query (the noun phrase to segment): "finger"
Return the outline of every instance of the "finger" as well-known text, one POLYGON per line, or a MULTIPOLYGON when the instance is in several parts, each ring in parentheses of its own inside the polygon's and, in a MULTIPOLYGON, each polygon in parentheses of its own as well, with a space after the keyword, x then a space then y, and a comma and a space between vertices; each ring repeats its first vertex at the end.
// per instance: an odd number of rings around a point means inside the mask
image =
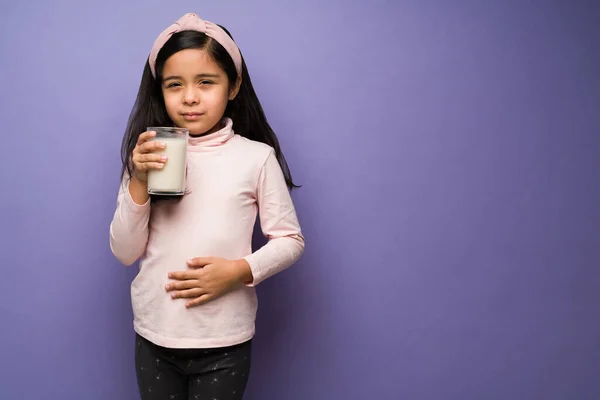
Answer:
POLYGON ((167 156, 165 155, 156 154, 152 153, 148 153, 146 154, 140 154, 138 158, 139 162, 148 162, 163 163, 167 161, 167 156))
POLYGON ((138 154, 134 154, 132 159, 134 163, 138 164, 151 163, 164 163, 166 162, 168 157, 164 155, 150 153, 144 154, 136 153, 138 154))
POLYGON ((208 294, 203 294, 205 295, 202 295, 197 298, 187 302, 185 306, 187 307, 185 308, 189 308, 201 305, 211 300, 212 296, 208 294))
POLYGON ((135 163, 136 170, 143 171, 147 171, 153 169, 158 170, 164 168, 164 163, 156 163, 150 162, 152 163, 135 163))
POLYGON ((200 296, 205 295, 206 292, 203 289, 199 288, 192 288, 194 289, 190 289, 172 292, 171 295, 172 299, 179 298, 195 298, 200 296))
POLYGON ((142 153, 149 153, 162 150, 166 148, 166 144, 165 143, 158 140, 152 140, 154 141, 149 141, 144 143, 139 146, 139 152, 142 153))
POLYGON ((187 260, 187 264, 192 268, 201 268, 208 265, 213 264, 217 261, 217 257, 198 257, 187 260))
POLYGON ((188 270, 186 271, 180 271, 172 272, 168 274, 168 278, 178 280, 188 280, 192 279, 196 280, 198 278, 197 273, 196 271, 192 270, 188 270))
POLYGON ((165 286, 166 291, 181 290, 186 289, 199 288, 200 284, 198 280, 196 279, 191 279, 187 280, 171 282, 165 286))
POLYGON ((156 132, 152 131, 147 131, 139 135, 137 143, 138 146, 146 142, 150 139, 156 136, 156 132))

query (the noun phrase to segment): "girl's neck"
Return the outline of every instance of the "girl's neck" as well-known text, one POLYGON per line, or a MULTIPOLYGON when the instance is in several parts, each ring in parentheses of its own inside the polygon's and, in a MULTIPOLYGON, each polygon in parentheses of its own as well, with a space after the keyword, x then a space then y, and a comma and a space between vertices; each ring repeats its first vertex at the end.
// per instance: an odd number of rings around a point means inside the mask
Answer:
POLYGON ((219 122, 208 131, 200 134, 190 134, 189 136, 193 138, 199 138, 204 137, 223 129, 226 125, 225 119, 221 119, 219 122))
POLYGON ((217 149, 224 145, 234 136, 233 121, 229 118, 224 118, 221 122, 208 132, 201 135, 189 136, 188 149, 191 151, 208 151, 217 149))

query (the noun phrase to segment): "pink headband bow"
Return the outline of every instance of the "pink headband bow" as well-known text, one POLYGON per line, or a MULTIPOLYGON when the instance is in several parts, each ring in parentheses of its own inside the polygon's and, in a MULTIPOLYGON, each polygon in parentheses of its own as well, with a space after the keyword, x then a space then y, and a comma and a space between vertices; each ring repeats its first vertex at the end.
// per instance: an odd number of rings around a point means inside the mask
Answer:
POLYGON ((178 20, 163 31, 157 38, 154 43, 149 56, 149 62, 151 70, 153 76, 156 77, 155 63, 159 51, 170 38, 175 33, 187 30, 193 30, 204 33, 215 40, 224 47, 231 57, 235 65, 238 75, 242 74, 242 60, 240 52, 236 44, 226 32, 219 26, 211 22, 203 20, 194 13, 187 13, 178 20))

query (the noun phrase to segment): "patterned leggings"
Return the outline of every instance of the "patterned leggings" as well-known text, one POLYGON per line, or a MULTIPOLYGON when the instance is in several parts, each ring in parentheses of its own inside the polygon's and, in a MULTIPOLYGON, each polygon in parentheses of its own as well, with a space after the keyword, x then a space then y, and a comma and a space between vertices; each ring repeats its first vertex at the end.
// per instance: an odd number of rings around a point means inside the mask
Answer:
POLYGON ((229 347, 210 349, 170 349, 158 346, 136 334, 135 360, 138 386, 142 400, 241 400, 246 387, 249 375, 251 355, 251 341, 229 347))

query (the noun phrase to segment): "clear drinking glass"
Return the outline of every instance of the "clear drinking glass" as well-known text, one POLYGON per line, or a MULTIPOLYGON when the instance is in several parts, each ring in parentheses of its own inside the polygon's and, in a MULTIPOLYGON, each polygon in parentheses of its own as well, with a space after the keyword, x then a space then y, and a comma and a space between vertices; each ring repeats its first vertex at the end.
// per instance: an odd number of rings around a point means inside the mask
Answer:
POLYGON ((148 170, 148 193, 156 195, 183 195, 185 191, 185 186, 187 155, 187 151, 189 132, 187 128, 165 127, 148 127, 146 131, 152 131, 156 132, 156 136, 150 140, 161 141, 166 144, 166 148, 155 153, 167 156, 167 160, 164 166, 161 170, 148 170))

